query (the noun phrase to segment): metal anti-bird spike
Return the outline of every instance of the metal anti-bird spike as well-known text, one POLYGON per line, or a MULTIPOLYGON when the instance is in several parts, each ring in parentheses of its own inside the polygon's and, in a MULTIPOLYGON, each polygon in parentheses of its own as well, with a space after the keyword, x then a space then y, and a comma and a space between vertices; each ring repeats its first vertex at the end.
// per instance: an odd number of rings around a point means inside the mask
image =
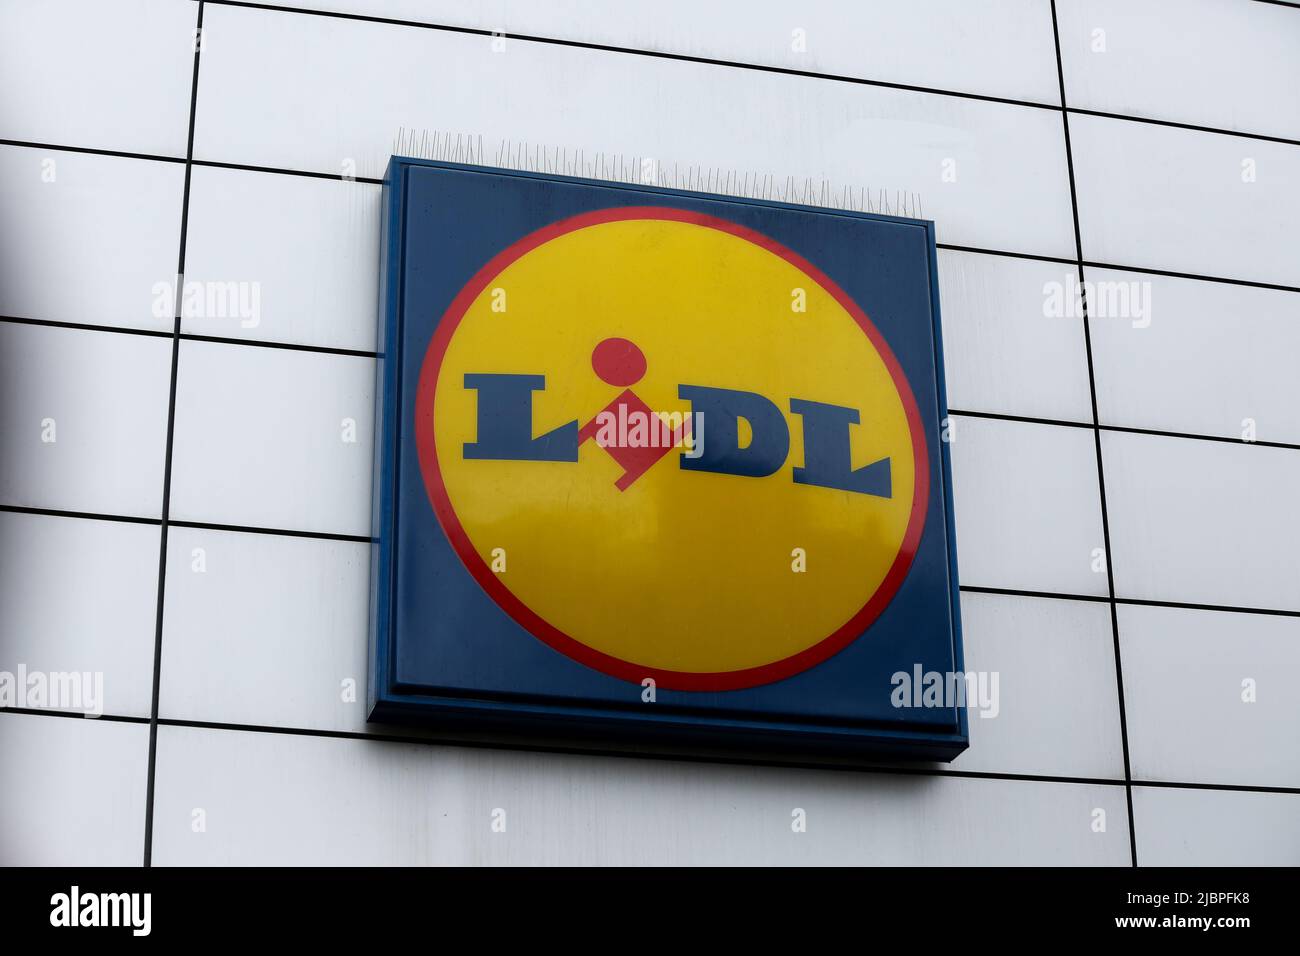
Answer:
MULTIPOLYGON (((836 184, 825 178, 785 176, 779 180, 776 174, 691 164, 684 167, 674 160, 671 175, 666 166, 646 157, 598 152, 588 159, 585 150, 538 144, 506 138, 498 141, 494 153, 495 166, 526 171, 553 173, 617 182, 646 184, 759 199, 801 203, 807 205, 918 218, 924 216, 921 195, 913 191, 879 189, 874 192, 864 185, 836 184)), ((483 166, 488 153, 483 134, 456 133, 454 143, 451 132, 409 129, 400 125, 394 139, 394 153, 483 166)))

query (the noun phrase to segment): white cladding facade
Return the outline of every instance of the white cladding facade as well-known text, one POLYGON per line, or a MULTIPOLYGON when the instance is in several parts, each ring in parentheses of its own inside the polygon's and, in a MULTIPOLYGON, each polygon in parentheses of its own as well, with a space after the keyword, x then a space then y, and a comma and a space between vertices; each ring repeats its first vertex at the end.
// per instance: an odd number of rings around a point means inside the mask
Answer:
POLYGON ((1055 0, 1033 0, 601 4, 320 0, 277 11, 195 0, 0 0, 0 671, 102 673, 102 718, 50 713, 50 702, 0 713, 0 863, 114 864, 154 864, 697 863, 1083 864, 1300 864, 1300 243, 1300 8, 1251 0, 1055 0), (364 721, 380 178, 400 130, 482 137, 489 163, 503 143, 677 166, 776 176, 895 201, 909 193, 937 226, 967 668, 999 673, 999 716, 971 719, 972 747, 952 764, 847 772, 454 746, 364 721), (175 335, 167 292, 179 268, 199 287, 175 335), (1080 266, 1091 289, 1089 329, 1072 304, 1080 266))

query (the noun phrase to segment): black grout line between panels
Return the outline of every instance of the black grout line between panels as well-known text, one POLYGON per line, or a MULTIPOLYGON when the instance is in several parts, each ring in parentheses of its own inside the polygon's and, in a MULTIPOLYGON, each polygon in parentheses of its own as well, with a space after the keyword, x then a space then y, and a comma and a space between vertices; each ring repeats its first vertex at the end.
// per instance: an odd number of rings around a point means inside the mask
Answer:
MULTIPOLYGON (((205 522, 169 518, 169 527, 243 534, 276 536, 367 544, 373 543, 373 538, 362 535, 205 522)), ((1113 599, 1116 604, 1174 609, 1300 618, 1300 610, 1217 604, 1117 596, 1113 599)), ((130 516, 6 504, 0 504, 0 513, 6 513, 85 520, 160 526, 160 519, 140 516, 130 516)), ((1108 596, 967 584, 962 584, 959 589, 964 593, 988 594, 1083 602, 1108 602, 1112 599, 1108 596)))
POLYGON ((1095 424, 1091 422, 1017 415, 1004 413, 948 408, 948 414, 961 417, 1092 430, 1196 441, 1214 442, 1242 446, 1254 446, 1290 450, 1300 450, 1300 444, 1294 443, 1260 440, 1249 440, 1221 435, 1212 435, 1133 426, 1109 424, 1095 424))
POLYGON ((147 869, 152 864, 153 816, 156 779, 157 745, 169 522, 179 358, 182 320, 182 297, 180 293, 186 266, 186 254, 197 97, 205 4, 199 0, 193 41, 194 51, 188 122, 187 145, 176 278, 175 312, 172 336, 167 425, 161 509, 156 614, 155 626, 144 827, 143 864, 147 869))
MULTIPOLYGON (((1092 268, 1209 282, 1284 292, 1300 293, 1300 286, 1234 277, 1212 275, 1128 264, 1084 260, 1083 265, 1092 268)), ((192 166, 357 183, 368 185, 382 185, 382 178, 348 177, 332 173, 209 160, 193 159, 188 164, 192 166)), ((121 152, 85 147, 8 139, 0 139, 0 146, 61 151, 174 163, 185 163, 186 159, 180 158, 121 152)), ((1075 265, 1076 259, 1018 251, 999 250, 941 242, 937 242, 937 249, 1001 257, 1075 265)))
MULTIPOLYGON (((0 315, 0 323, 69 330, 163 338, 237 346, 375 359, 379 354, 374 351, 308 344, 207 335, 182 332, 178 334, 161 330, 108 326, 64 321, 0 315)), ((1300 443, 1256 439, 1248 440, 1229 436, 1177 431, 1155 428, 1114 424, 1095 424, 1091 422, 968 409, 949 408, 949 414, 963 417, 1061 427, 1078 428, 1190 440, 1291 450, 1300 450, 1300 443)))
POLYGON ((330 346, 182 332, 167 331, 155 329, 113 326, 67 321, 14 316, 0 316, 0 323, 4 323, 73 330, 151 337, 210 343, 346 356, 373 359, 379 356, 374 350, 353 349, 330 346))
POLYGON ((1122 659, 1113 570, 1112 551, 1107 503, 1102 443, 1091 341, 1084 268, 1080 221, 1073 161, 1063 64, 1061 53, 1056 0, 1051 0, 1051 15, 1061 101, 1061 110, 1077 261, 1076 266, 1081 292, 1082 317, 1090 394, 1103 539, 1105 568, 1109 601, 1122 748, 1131 860, 1132 867, 1138 866, 1136 831, 1132 793, 1132 779, 1122 667, 1122 659))
MULTIPOLYGON (((595 42, 499 31, 491 29, 385 17, 371 14, 303 8, 291 5, 254 2, 247 0, 209 0, 214 4, 230 7, 411 28, 447 33, 486 37, 505 36, 515 41, 720 67, 949 97, 1043 110, 1059 110, 1066 107, 1023 99, 838 74, 801 70, 796 68, 663 51, 657 51, 595 42)), ((1131 115, 1079 109, 1070 111, 1118 120, 1164 126, 1300 146, 1300 140, 1131 115)))
MULTIPOLYGON (((490 740, 406 734, 385 730, 364 732, 191 719, 161 718, 156 723, 163 727, 386 743, 482 748, 506 751, 600 757, 608 756, 678 762, 728 764, 814 770, 1025 782, 1230 792, 1300 795, 1300 787, 1157 780, 1126 780, 1116 778, 996 771, 969 771, 926 764, 912 766, 897 764, 856 764, 767 759, 707 754, 619 750, 596 746, 588 747, 494 739, 490 740)), ((79 712, 25 708, 0 708, 0 714, 149 725, 150 718, 107 714, 92 718, 79 712)))

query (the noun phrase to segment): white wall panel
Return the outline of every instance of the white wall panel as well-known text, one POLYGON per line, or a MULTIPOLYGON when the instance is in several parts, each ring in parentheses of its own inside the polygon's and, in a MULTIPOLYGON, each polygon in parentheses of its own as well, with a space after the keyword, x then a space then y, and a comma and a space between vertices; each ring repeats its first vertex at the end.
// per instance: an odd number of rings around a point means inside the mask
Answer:
POLYGON ((171 332, 174 325, 174 301, 169 290, 175 284, 184 172, 182 165, 0 145, 0 221, 13 241, 6 241, 0 261, 0 315, 171 332))
POLYGON ((7 92, 0 100, 0 137, 61 145, 183 156, 186 148, 197 4, 184 0, 8 0, 0 6, 0 88, 7 92))
POLYGON ((305 737, 163 726, 159 732, 159 772, 154 821, 155 861, 158 865, 227 864, 650 864, 1031 864, 1127 865, 1129 856, 1123 787, 745 767, 305 737), (194 833, 190 821, 195 807, 206 811, 207 832, 194 833), (807 812, 807 833, 792 833, 792 810, 807 812), (1107 832, 1095 833, 1091 826, 1095 808, 1106 810, 1107 832), (492 813, 505 810, 506 832, 492 832, 492 813))
POLYGON ((1136 825, 1138 861, 1143 866, 1300 866, 1300 794, 1215 791, 1211 790, 1135 787, 1133 794, 1134 819, 1136 825))
POLYGON ((964 593, 961 601, 965 670, 997 674, 997 710, 968 704, 971 747, 952 763, 953 769, 1113 779, 1123 779, 1124 769, 1109 604, 974 593, 964 593))
POLYGON ((1070 123, 1084 258, 1090 261, 1300 287, 1300 259, 1295 254, 1294 224, 1300 217, 1300 147, 1231 136, 1073 114, 1070 123))
POLYGON ((161 509, 171 342, 166 338, 0 323, 0 504, 157 518, 161 509))
POLYGON ((496 55, 484 37, 390 25, 214 5, 205 16, 206 47, 201 68, 195 150, 197 158, 342 174, 351 162, 358 177, 380 177, 401 127, 482 135, 489 163, 500 141, 539 143, 574 151, 654 158, 665 171, 690 164, 832 182, 838 186, 921 193, 925 217, 937 219, 941 240, 956 244, 1051 255, 1073 255, 1072 227, 1060 116, 1053 111, 544 44, 519 43, 496 55), (943 182, 945 167, 955 171, 955 181, 943 182))
POLYGON ((1300 536, 1300 456, 1293 450, 1122 433, 1102 434, 1116 592, 1121 597, 1231 606, 1300 610, 1300 576, 1296 575, 1295 542, 1300 536))
POLYGON ((0 713, 0 767, 5 785, 0 788, 0 866, 137 866, 142 859, 149 728, 145 725, 83 718, 0 713))
POLYGON ((1300 138, 1300 55, 1300 19, 1293 10, 1265 3, 1225 3, 1220 0, 1057 0, 1067 103, 1074 107, 1294 139, 1300 138))
POLYGON ((1202 611, 1164 607, 1122 606, 1118 607, 1131 759, 1134 779, 1300 788, 1300 750, 1295 743, 1300 725, 1300 697, 1295 692, 1294 674, 1300 673, 1300 618, 1202 611))
MULTIPOLYGON (((1090 268, 1085 273, 1090 283, 1109 284, 1115 293, 1137 293, 1150 308, 1146 316, 1090 314, 1091 332, 1100 419, 1109 424, 1241 439, 1252 422, 1257 440, 1300 444, 1300 377, 1295 374, 1295 361, 1300 352, 1300 294, 1238 285, 1090 268)), ((1112 293, 1098 288, 1093 303, 1112 293)))
POLYGON ((374 361, 368 358, 213 343, 185 341, 181 345, 171 499, 173 519, 353 535, 369 535, 374 385, 374 361))
POLYGON ((1095 443, 1089 429, 954 416, 955 436, 951 443, 954 506, 960 582, 964 585, 1074 594, 1106 595, 1107 575, 1093 570, 1096 549, 1105 548, 1097 486, 1095 443))
POLYGON ((160 714, 166 718, 332 730, 365 730, 370 549, 368 544, 261 534, 172 528, 168 540, 168 581, 165 620, 160 714), (349 679, 354 693, 350 702, 344 696, 349 679))
POLYGON ((187 333, 369 351, 375 350, 378 292, 380 186, 368 184, 196 166, 193 173, 185 276, 197 293, 188 299, 183 331, 187 333), (226 291, 226 300, 240 307, 221 309, 222 299, 214 291, 226 291))
POLYGON ((111 715, 148 717, 151 709, 159 531, 156 525, 16 513, 0 513, 0 670, 16 674, 20 665, 30 672, 60 672, 102 675, 102 698, 83 703, 111 715))
POLYGON ((950 408, 1091 423, 1092 418, 1083 323, 1080 314, 1052 315, 1053 289, 1075 282, 1076 269, 1071 265, 939 249, 938 259, 947 396, 950 408))
POLYGON ((305 0, 298 7, 489 30, 499 33, 531 35, 892 82, 1049 103, 1060 102, 1047 0, 1003 0, 995 4, 974 4, 960 0, 855 0, 851 3, 811 0, 795 5, 773 0, 721 0, 702 5, 685 0, 670 0, 652 5, 594 5, 576 0, 551 0, 545 4, 491 0, 305 0), (804 31, 800 50, 794 30, 804 31))

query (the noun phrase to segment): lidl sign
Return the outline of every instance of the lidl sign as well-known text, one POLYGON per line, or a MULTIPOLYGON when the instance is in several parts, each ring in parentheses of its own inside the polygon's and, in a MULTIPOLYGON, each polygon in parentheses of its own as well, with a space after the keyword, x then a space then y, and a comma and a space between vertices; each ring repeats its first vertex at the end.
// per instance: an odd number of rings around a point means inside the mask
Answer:
POLYGON ((384 277, 375 486, 371 719, 416 720, 452 729, 728 753, 894 755, 949 759, 966 747, 965 709, 943 698, 924 706, 897 691, 899 673, 961 673, 960 641, 932 227, 929 222, 395 157, 385 178, 384 277))

